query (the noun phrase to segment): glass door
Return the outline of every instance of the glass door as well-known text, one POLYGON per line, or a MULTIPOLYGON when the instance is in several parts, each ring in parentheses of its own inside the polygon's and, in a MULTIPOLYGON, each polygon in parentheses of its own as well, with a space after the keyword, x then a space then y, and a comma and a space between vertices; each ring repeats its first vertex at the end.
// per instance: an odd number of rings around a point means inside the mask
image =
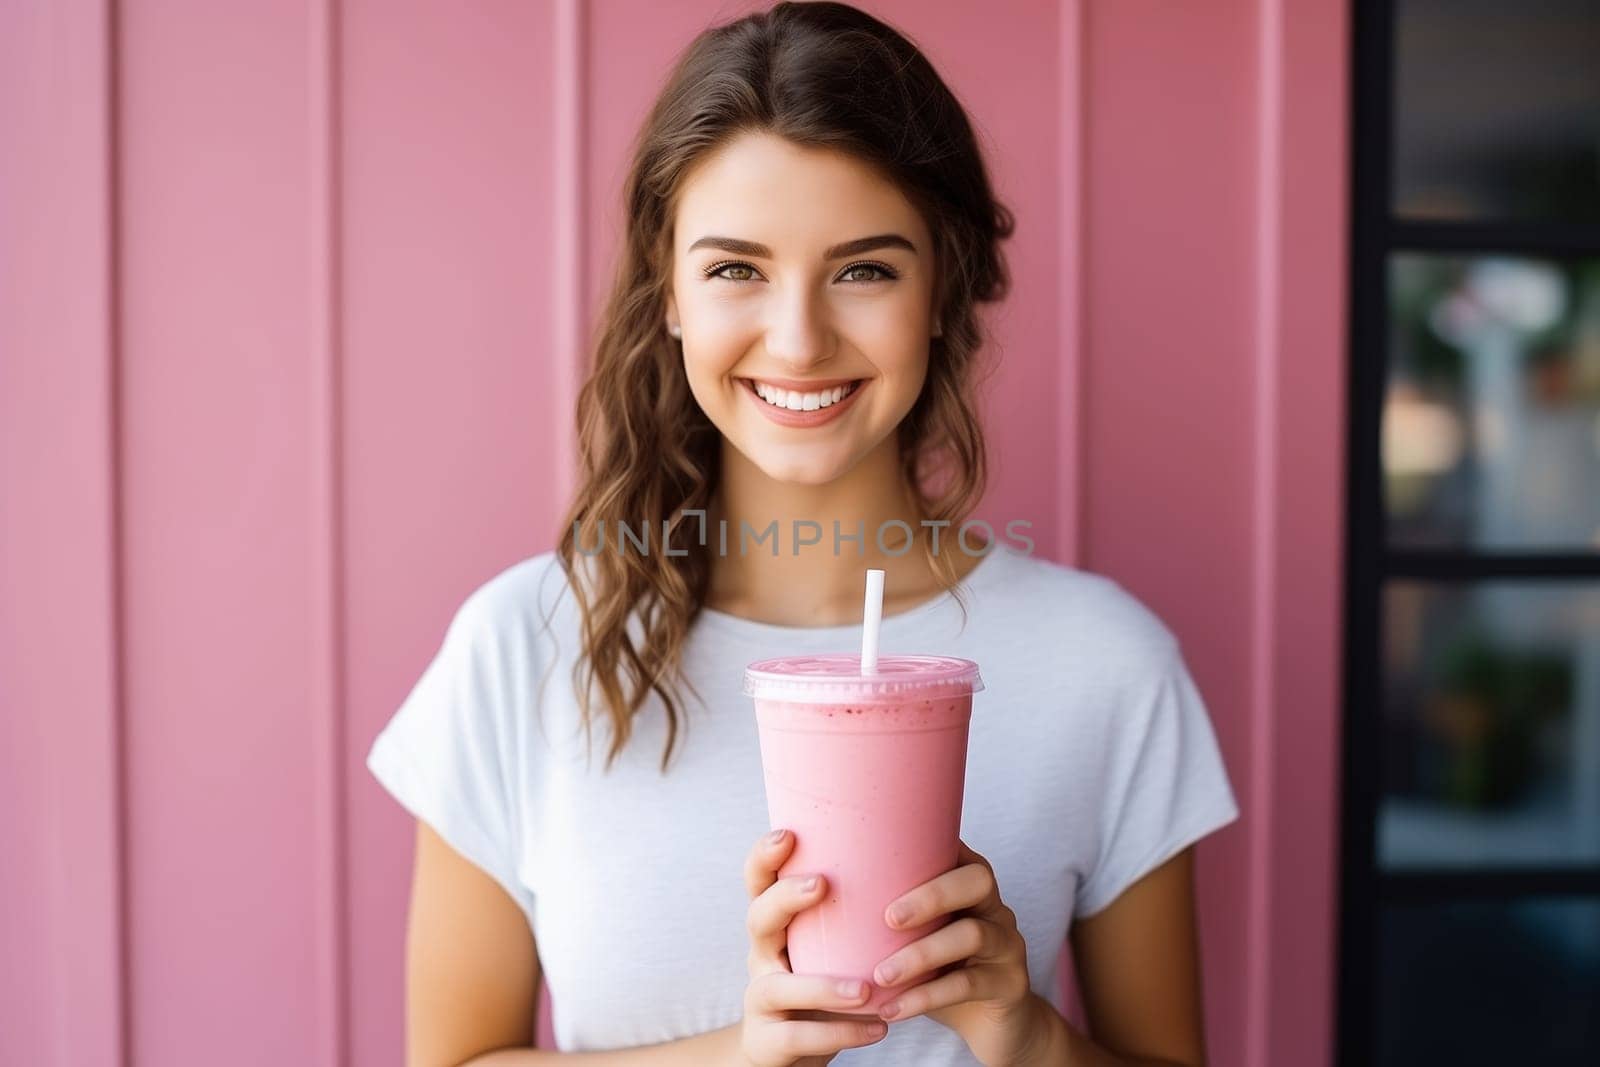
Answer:
POLYGON ((1355 3, 1351 408, 1338 1063, 1353 1065, 1523 1064, 1600 1065, 1600 3, 1595 0, 1375 0, 1355 3))

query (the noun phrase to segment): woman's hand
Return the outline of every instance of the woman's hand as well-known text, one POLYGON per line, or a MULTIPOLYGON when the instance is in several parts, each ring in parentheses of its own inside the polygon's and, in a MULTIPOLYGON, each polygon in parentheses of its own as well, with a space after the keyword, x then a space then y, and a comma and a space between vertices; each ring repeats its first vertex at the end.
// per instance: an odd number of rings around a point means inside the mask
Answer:
POLYGON ((954 921, 893 953, 880 963, 872 979, 882 987, 928 978, 900 994, 880 1011, 882 1018, 897 1020, 923 1014, 956 1031, 984 1067, 1009 1067, 1026 1062, 1030 1053, 1048 1040, 1047 1016, 1038 1009, 1050 1006, 1031 993, 1025 945, 1013 912, 1002 902, 991 864, 962 841, 959 854, 962 865, 908 892, 886 909, 885 921, 896 930, 917 927, 945 915, 956 915, 954 921))
POLYGON ((876 1043, 886 1035, 887 1025, 869 1020, 830 1021, 835 1013, 861 1012, 869 992, 865 982, 845 982, 854 994, 842 990, 837 979, 794 975, 789 967, 786 930, 793 915, 826 899, 826 879, 815 875, 815 885, 807 889, 804 876, 779 880, 776 873, 794 846, 794 834, 780 829, 777 839, 767 834, 754 846, 745 863, 745 882, 751 901, 746 920, 751 942, 747 968, 751 979, 746 989, 739 1047, 744 1061, 752 1067, 825 1067, 840 1050, 876 1043))

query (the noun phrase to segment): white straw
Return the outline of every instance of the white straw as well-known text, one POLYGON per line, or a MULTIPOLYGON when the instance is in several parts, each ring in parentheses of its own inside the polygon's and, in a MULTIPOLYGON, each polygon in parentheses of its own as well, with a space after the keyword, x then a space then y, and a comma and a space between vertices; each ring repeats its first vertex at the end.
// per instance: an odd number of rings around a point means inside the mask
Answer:
POLYGON ((881 569, 867 569, 867 576, 862 639, 861 670, 863 674, 874 674, 877 670, 879 628, 881 623, 884 580, 885 572, 881 569))

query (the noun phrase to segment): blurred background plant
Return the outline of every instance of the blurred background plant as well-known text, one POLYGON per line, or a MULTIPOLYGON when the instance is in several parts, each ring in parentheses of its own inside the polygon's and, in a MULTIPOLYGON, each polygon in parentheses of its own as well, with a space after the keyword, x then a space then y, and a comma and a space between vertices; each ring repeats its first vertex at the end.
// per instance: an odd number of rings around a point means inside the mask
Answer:
POLYGON ((1437 686, 1428 696, 1420 720, 1429 750, 1421 754, 1424 773, 1423 789, 1438 800, 1456 806, 1478 810, 1509 807, 1523 800, 1536 775, 1538 748, 1558 734, 1570 716, 1573 692, 1573 670, 1566 654, 1546 652, 1517 652, 1496 647, 1486 633, 1476 629, 1457 639, 1444 651, 1437 686))

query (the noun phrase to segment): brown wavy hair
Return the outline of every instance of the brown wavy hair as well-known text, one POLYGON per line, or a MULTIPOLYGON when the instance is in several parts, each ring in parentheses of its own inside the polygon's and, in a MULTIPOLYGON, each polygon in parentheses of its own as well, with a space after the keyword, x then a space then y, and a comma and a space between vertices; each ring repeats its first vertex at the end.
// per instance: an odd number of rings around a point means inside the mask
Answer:
MULTIPOLYGON (((746 131, 774 134, 798 145, 838 151, 880 169, 922 214, 934 239, 935 300, 943 335, 932 339, 927 377, 921 395, 897 429, 901 472, 924 519, 961 524, 982 497, 987 474, 983 434, 971 401, 981 377, 978 357, 984 338, 975 305, 1002 299, 1010 284, 999 242, 1014 232, 1014 215, 995 198, 968 116, 923 54, 900 33, 854 6, 817 0, 776 6, 704 31, 684 51, 638 133, 624 190, 625 240, 597 330, 593 367, 577 400, 580 477, 556 550, 580 611, 582 648, 572 674, 587 737, 592 740, 592 688, 598 684, 613 727, 607 770, 628 742, 634 717, 653 690, 665 705, 669 728, 661 768, 666 771, 685 717, 676 693, 682 652, 709 588, 713 556, 699 520, 685 512, 708 509, 720 479, 720 434, 691 396, 678 343, 664 331, 676 201, 683 177, 697 160, 746 131), (653 552, 595 551, 618 522, 649 521, 653 552)), ((950 554, 934 555, 924 541, 924 553, 942 586, 960 598, 950 554)))

